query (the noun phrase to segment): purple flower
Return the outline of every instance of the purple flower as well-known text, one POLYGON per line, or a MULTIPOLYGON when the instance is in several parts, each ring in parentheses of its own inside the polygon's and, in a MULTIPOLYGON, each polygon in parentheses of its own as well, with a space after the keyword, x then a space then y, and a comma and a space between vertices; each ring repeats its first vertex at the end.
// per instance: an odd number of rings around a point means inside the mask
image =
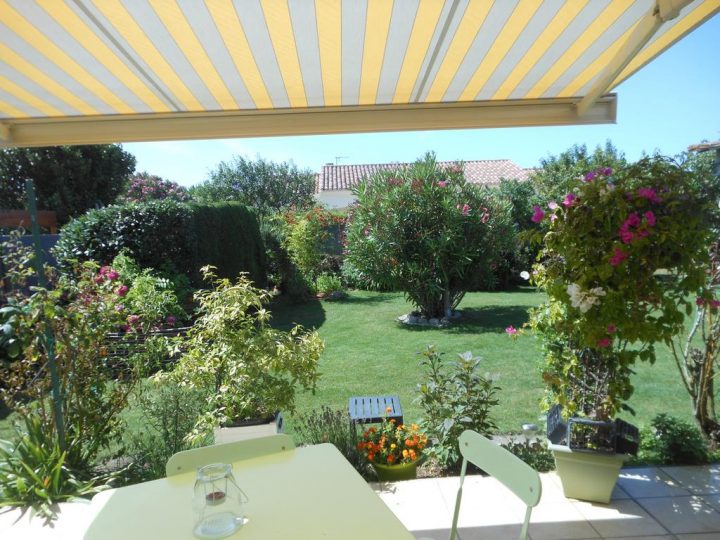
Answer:
POLYGON ((617 329, 616 325, 612 324, 609 324, 607 327, 607 333, 610 334, 614 334, 617 330, 617 329))
POLYGON ((174 326, 176 323, 176 317, 172 315, 169 315, 166 319, 166 323, 171 326, 174 326))
POLYGON ((720 308, 720 301, 718 300, 712 300, 710 303, 712 309, 717 309, 719 306, 720 308))
MULTIPOLYGON (((615 247, 614 252, 609 262, 613 266, 617 266, 621 263, 628 258, 628 254, 618 247, 615 247)), ((632 233, 629 234, 632 235, 632 233)))
POLYGON ((607 177, 612 175, 613 169, 609 167, 605 167, 601 169, 600 170, 600 171, 602 175, 607 177))
POLYGON ((619 236, 621 240, 624 244, 629 244, 633 241, 634 237, 634 234, 627 229, 621 228, 619 232, 619 236))
POLYGON ((633 227, 637 227, 641 224, 641 220, 639 216, 636 212, 632 212, 628 217, 625 222, 628 226, 633 227))
POLYGON ((126 295, 129 289, 127 285, 121 284, 115 291, 118 296, 123 297, 126 295))
POLYGON ((535 223, 539 223, 544 218, 545 214, 542 210, 540 206, 534 204, 533 209, 533 214, 531 218, 531 221, 535 223))
POLYGON ((643 215, 646 221, 647 225, 651 227, 655 226, 656 222, 656 218, 653 212, 651 211, 646 211, 643 215))
POLYGON ((562 203, 565 207, 568 207, 572 206, 577 198, 573 193, 568 193, 565 197, 562 203))
POLYGON ((111 270, 107 272, 105 276, 108 280, 112 281, 119 278, 119 274, 118 272, 114 270, 111 270))
POLYGON ((548 205, 549 209, 554 210, 555 210, 560 206, 554 201, 552 201, 548 203, 548 205))
POLYGON ((606 348, 610 346, 611 344, 611 339, 606 337, 602 338, 597 341, 597 347, 602 348, 606 348))
POLYGON ((462 211, 463 216, 467 216, 469 213, 471 208, 470 207, 468 204, 463 204, 462 211))
POLYGON ((596 178, 597 174, 595 171, 591 171, 585 174, 585 181, 587 182, 591 182, 596 178))
POLYGON ((127 320, 128 324, 132 326, 138 324, 140 320, 140 316, 138 315, 133 315, 135 314, 127 316, 127 320))
POLYGON ((701 297, 697 297, 696 300, 696 305, 699 306, 703 306, 705 303, 705 299, 704 299, 701 297))
POLYGON ((518 334, 518 330, 511 325, 506 328, 505 331, 508 335, 516 335, 518 334))
POLYGON ((657 194, 656 190, 652 188, 638 188, 637 193, 638 197, 646 199, 653 203, 659 203, 663 201, 657 194))
POLYGON ((437 185, 442 188, 446 187, 447 183, 447 181, 439 181, 438 180, 437 185))

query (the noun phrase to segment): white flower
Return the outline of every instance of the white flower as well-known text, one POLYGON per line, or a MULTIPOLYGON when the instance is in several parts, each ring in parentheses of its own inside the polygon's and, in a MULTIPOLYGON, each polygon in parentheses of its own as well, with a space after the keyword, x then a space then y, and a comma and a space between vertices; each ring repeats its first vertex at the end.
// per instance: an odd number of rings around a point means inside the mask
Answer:
POLYGON ((520 277, 525 280, 529 280, 530 276, 530 275, 527 271, 524 271, 520 272, 520 277))
POLYGON ((606 294, 604 290, 600 287, 593 288, 588 291, 583 291, 579 285, 575 283, 573 283, 567 286, 567 292, 570 297, 571 303, 572 306, 579 309, 583 314, 590 310, 593 306, 599 302, 599 297, 606 294))

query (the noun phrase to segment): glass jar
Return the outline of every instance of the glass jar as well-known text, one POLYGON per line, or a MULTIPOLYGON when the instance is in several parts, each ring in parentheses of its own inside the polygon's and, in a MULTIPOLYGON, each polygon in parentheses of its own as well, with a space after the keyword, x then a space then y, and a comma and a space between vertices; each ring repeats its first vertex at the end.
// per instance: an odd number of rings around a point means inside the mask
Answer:
POLYGON ((247 499, 244 493, 238 486, 233 475, 231 464, 221 463, 214 463, 199 468, 194 488, 193 506, 196 514, 194 533, 198 538, 221 538, 232 534, 244 524, 243 504, 247 499))

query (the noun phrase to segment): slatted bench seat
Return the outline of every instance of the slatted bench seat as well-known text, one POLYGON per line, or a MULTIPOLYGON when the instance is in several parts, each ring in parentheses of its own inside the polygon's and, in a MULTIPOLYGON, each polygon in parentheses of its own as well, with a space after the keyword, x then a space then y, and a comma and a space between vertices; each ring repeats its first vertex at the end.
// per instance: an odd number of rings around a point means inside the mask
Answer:
POLYGON ((349 399, 348 409, 350 420, 353 424, 358 424, 377 423, 382 422, 384 418, 395 419, 398 424, 403 424, 403 414, 398 395, 384 395, 382 396, 356 396, 349 399), (388 408, 391 408, 391 412, 386 412, 388 408))

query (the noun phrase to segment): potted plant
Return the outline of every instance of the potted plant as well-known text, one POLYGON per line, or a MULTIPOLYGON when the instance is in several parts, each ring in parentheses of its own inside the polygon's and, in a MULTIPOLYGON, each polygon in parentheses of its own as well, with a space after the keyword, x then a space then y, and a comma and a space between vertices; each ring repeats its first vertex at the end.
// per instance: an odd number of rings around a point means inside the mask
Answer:
POLYGON ((551 202, 545 210, 536 205, 532 221, 547 224, 543 248, 532 271, 532 281, 547 292, 548 302, 530 311, 530 327, 542 340, 544 359, 542 375, 547 387, 547 404, 556 406, 549 414, 548 435, 567 497, 608 502, 622 464, 636 448, 636 430, 615 418, 620 411, 631 411, 626 403, 634 391, 630 378, 635 361, 655 362, 655 342, 667 342, 683 328, 684 316, 692 311, 691 295, 699 290, 699 303, 712 302, 710 293, 703 290, 705 261, 711 233, 709 217, 713 211, 711 199, 703 196, 702 187, 690 184, 686 172, 674 162, 657 157, 643 159, 618 171, 603 167, 579 178, 561 203, 551 202))
POLYGON ((314 391, 318 377, 317 364, 324 345, 316 332, 304 332, 301 326, 295 326, 288 333, 269 327, 270 314, 264 307, 270 296, 268 292, 255 288, 245 276, 241 275, 234 283, 227 279, 216 278, 212 267, 203 267, 203 277, 212 284, 214 288, 197 292, 198 318, 185 337, 178 338, 178 348, 182 354, 174 370, 158 377, 168 378, 180 385, 203 390, 207 396, 207 411, 201 415, 189 438, 190 442, 199 442, 214 430, 216 443, 259 436, 282 429, 280 411, 293 411, 296 388, 314 391))
MULTIPOLYGON (((395 419, 384 418, 379 428, 371 427, 364 431, 362 439, 358 444, 358 448, 375 470, 379 481, 391 481, 412 479, 416 478, 418 464, 427 443, 427 438, 420 430, 417 424, 406 425, 397 423, 395 419)), ((390 407, 385 413, 393 412, 390 407)))

